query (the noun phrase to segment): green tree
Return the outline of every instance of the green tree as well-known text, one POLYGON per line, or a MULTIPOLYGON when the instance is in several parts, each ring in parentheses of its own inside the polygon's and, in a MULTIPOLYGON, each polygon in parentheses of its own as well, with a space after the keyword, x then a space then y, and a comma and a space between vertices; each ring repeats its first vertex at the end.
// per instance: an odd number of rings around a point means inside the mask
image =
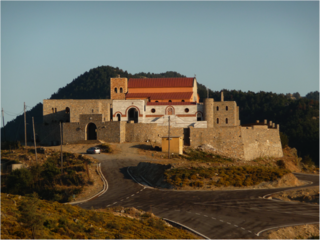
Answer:
POLYGON ((10 173, 6 181, 6 185, 8 193, 16 194, 20 194, 23 195, 29 192, 33 181, 31 173, 28 169, 24 168, 23 168, 12 171, 11 173, 10 173))

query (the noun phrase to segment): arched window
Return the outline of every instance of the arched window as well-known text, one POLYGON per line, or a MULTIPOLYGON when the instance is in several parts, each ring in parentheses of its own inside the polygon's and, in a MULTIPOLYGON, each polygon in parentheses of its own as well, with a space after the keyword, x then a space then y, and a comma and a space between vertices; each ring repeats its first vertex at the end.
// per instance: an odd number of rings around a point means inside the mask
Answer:
POLYGON ((228 118, 226 118, 226 124, 228 124, 228 118))
POLYGON ((117 93, 117 88, 114 88, 114 92, 117 93))
POLYGON ((219 107, 217 105, 216 110, 219 111, 219 107))
POLYGON ((68 115, 70 112, 70 108, 68 107, 67 106, 65 111, 68 115))
POLYGON ((119 114, 117 114, 117 117, 118 121, 121 121, 121 115, 119 114))
POLYGON ((217 124, 219 124, 219 118, 217 118, 217 124))
POLYGON ((52 113, 54 113, 54 108, 52 108, 52 113))
POLYGON ((228 106, 226 106, 226 111, 228 111, 228 106))
POLYGON ((121 87, 120 89, 120 93, 123 93, 123 89, 121 87))
POLYGON ((197 114, 197 121, 202 121, 202 115, 199 111, 197 114))
POLYGON ((172 100, 169 100, 169 102, 172 102, 172 100))

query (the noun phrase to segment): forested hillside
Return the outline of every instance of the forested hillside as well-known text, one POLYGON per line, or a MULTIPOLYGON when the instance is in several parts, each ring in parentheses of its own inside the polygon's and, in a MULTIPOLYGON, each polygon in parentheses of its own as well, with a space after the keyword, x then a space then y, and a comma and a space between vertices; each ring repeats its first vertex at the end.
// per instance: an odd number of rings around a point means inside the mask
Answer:
POLYGON ((307 100, 308 99, 317 100, 318 102, 319 98, 319 91, 313 91, 315 92, 311 92, 306 95, 307 100))
MULTIPOLYGON (((319 99, 315 97, 320 95, 318 91, 309 93, 306 97, 295 100, 288 99, 284 94, 277 94, 269 92, 262 92, 257 93, 251 92, 245 92, 234 90, 224 90, 225 101, 235 100, 240 109, 240 116, 241 124, 252 123, 257 120, 261 121, 265 119, 270 120, 276 123, 280 124, 280 131, 287 135, 289 140, 289 146, 297 148, 299 156, 305 156, 309 155, 318 166, 319 164, 319 99)), ((110 96, 110 78, 115 77, 119 74, 123 77, 131 78, 146 77, 152 78, 161 77, 186 77, 176 72, 169 72, 157 74, 140 72, 136 74, 131 74, 121 69, 108 66, 100 66, 82 74, 64 87, 60 89, 49 98, 52 99, 108 99, 110 96)), ((23 114, 14 120, 7 123, 5 128, 1 130, 2 140, 23 140, 23 114)), ((38 103, 34 108, 27 112, 28 132, 28 138, 31 139, 32 133, 31 119, 33 115, 36 123, 42 123, 42 103, 38 103)), ((207 95, 206 87, 199 83, 197 87, 201 102, 207 95)), ((215 101, 220 101, 220 91, 213 91, 209 90, 209 97, 215 98, 215 101)))

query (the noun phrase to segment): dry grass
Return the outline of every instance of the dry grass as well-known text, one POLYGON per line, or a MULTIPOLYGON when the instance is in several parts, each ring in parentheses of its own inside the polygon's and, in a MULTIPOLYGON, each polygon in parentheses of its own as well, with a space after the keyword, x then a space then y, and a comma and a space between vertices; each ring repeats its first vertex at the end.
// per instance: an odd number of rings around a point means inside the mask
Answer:
MULTIPOLYGON (((43 225, 36 230, 36 238, 49 239, 87 239, 91 238, 96 239, 194 239, 195 236, 185 231, 170 226, 162 220, 151 213, 140 211, 133 208, 122 208, 116 207, 112 209, 92 210, 84 210, 77 206, 66 205, 55 202, 40 200, 36 213, 44 217, 43 225), (115 216, 121 214, 123 216, 115 216)), ((21 215, 18 207, 25 198, 20 196, 1 194, 1 237, 4 239, 18 239, 23 238, 32 239, 32 230, 28 228, 18 220, 21 215)))

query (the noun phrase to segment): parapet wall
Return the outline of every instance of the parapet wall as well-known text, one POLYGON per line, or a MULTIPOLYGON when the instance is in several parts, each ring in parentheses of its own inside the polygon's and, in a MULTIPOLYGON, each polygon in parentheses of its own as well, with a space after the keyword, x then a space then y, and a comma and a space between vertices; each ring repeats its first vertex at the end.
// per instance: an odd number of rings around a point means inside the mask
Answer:
POLYGON ((203 144, 209 144, 222 153, 231 157, 235 158, 244 159, 244 153, 241 138, 240 126, 235 126, 231 127, 207 128, 190 128, 190 147, 197 147, 203 144))
POLYGON ((251 160, 256 158, 268 156, 277 157, 282 157, 283 155, 282 147, 279 133, 279 129, 275 128, 270 128, 266 125, 254 125, 250 127, 241 127, 241 135, 243 144, 244 156, 245 156, 244 160, 251 160))
POLYGON ((192 147, 196 147, 202 144, 209 144, 211 145, 223 154, 228 156, 245 160, 252 160, 257 158, 266 156, 273 157, 282 157, 283 155, 279 133, 279 129, 274 128, 270 128, 266 125, 261 126, 257 126, 243 127, 239 126, 231 127, 223 127, 210 129, 190 128, 190 144, 192 147))

